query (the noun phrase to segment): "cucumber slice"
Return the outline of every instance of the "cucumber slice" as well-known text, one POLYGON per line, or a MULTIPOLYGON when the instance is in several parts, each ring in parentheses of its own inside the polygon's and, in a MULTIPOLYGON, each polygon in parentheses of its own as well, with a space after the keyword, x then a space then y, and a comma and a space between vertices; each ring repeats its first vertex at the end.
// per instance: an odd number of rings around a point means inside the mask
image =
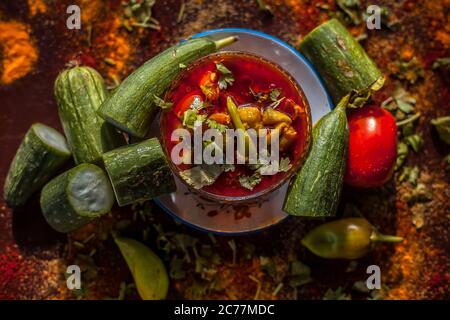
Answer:
POLYGON ((125 144, 124 136, 111 125, 98 116, 97 111, 107 96, 107 92, 104 81, 100 74, 94 69, 87 67, 75 67, 64 71, 59 75, 55 82, 55 94, 58 105, 60 119, 69 144, 72 150, 76 164, 87 163, 101 164, 101 158, 103 153, 125 144))
POLYGON ((43 188, 40 201, 43 214, 49 224, 56 230, 60 232, 68 232, 73 231, 96 218, 110 211, 114 203, 114 198, 112 189, 109 181, 106 175, 102 169, 92 164, 82 164, 62 174, 52 180, 43 188))
POLYGON ((340 199, 343 183, 347 154, 349 130, 347 122, 346 111, 350 98, 350 94, 339 102, 337 107, 319 120, 315 125, 313 129, 313 134, 312 145, 307 158, 297 175, 291 179, 283 207, 284 211, 291 215, 297 216, 318 217, 328 217, 335 216, 340 199))
POLYGON ((164 194, 174 192, 176 189, 175 182, 164 153, 157 138, 152 138, 142 142, 127 146, 105 153, 103 157, 105 168, 110 178, 119 206, 123 206, 137 202, 149 200, 164 194))
POLYGON ((36 123, 31 126, 21 143, 11 164, 4 186, 4 198, 9 207, 15 208, 24 205, 31 195, 49 180, 70 158, 71 154, 66 142, 64 136, 54 129, 45 125, 40 123, 36 123))
POLYGON ((352 91, 377 90, 381 88, 384 82, 384 76, 373 61, 367 54, 364 49, 354 38, 346 28, 336 19, 331 19, 317 27, 308 34, 299 45, 299 50, 312 64, 317 71, 324 82, 335 104, 339 103, 341 99, 352 91))

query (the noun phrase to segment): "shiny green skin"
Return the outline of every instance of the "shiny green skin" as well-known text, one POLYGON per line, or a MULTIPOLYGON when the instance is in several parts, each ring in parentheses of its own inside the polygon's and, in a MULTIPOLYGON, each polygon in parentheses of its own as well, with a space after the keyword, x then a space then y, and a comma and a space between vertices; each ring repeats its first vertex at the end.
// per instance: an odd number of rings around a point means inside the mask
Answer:
POLYGON ((216 51, 216 43, 206 38, 199 38, 186 41, 168 49, 149 60, 125 79, 107 99, 100 108, 99 113, 104 119, 123 131, 137 137, 144 138, 159 108, 154 102, 156 96, 162 98, 163 94, 180 71, 180 64, 188 65, 191 62, 216 51))
POLYGON ((157 138, 152 138, 145 141, 122 147, 108 152, 103 155, 104 166, 110 178, 119 206, 123 206, 134 203, 149 200, 164 194, 174 192, 176 188, 174 179, 165 155, 157 138))
POLYGON ((76 164, 85 163, 101 164, 102 154, 107 151, 114 149, 125 144, 124 136, 111 125, 98 116, 97 112, 100 106, 105 100, 107 96, 107 92, 104 81, 100 74, 95 70, 89 67, 81 66, 68 69, 61 73, 56 80, 54 89, 57 102, 59 109, 59 116, 69 145, 72 151, 76 164))
POLYGON ((324 82, 335 104, 339 103, 341 99, 353 90, 360 91, 368 88, 379 79, 383 76, 381 72, 359 43, 353 37, 345 27, 337 19, 332 19, 317 27, 306 36, 300 44, 298 49, 312 64, 324 82))
POLYGON ((339 258, 344 259, 356 259, 361 257, 368 253, 371 248, 371 237, 374 231, 372 226, 366 219, 360 218, 347 218, 323 224, 310 231, 301 241, 303 245, 309 249, 314 254, 323 258, 335 259, 339 258))
POLYGON ((166 298, 169 286, 169 278, 165 266, 159 257, 145 245, 135 240, 121 237, 115 237, 115 241, 119 248, 131 272, 135 282, 138 293, 143 300, 161 300, 166 298))
POLYGON ((56 130, 39 123, 35 123, 28 131, 22 141, 10 166, 4 185, 4 199, 8 206, 14 208, 23 206, 33 193, 42 187, 49 179, 53 177, 64 164, 70 159, 71 155, 69 150, 59 149, 49 144, 36 134, 35 130, 40 127, 44 127, 48 130, 53 130, 57 135, 56 130))
MULTIPOLYGON (((91 172, 101 175, 105 174, 103 170, 95 165, 85 163, 77 166, 54 178, 44 186, 41 193, 40 204, 43 215, 51 227, 57 231, 63 233, 71 232, 90 222, 95 218, 102 216, 110 211, 115 201, 112 201, 99 211, 93 212, 81 211, 72 204, 69 198, 71 193, 70 186, 72 180, 76 173, 80 171, 91 172)), ((112 193, 113 192, 110 186, 103 191, 106 193, 112 193)), ((115 198, 111 194, 111 199, 115 198)))
POLYGON ((342 103, 333 110, 319 120, 313 128, 313 134, 312 145, 307 158, 300 171, 291 181, 288 190, 283 207, 284 211, 291 215, 297 216, 318 217, 326 217, 335 216, 342 189, 345 169, 348 139, 349 132, 345 108, 347 103, 342 103))

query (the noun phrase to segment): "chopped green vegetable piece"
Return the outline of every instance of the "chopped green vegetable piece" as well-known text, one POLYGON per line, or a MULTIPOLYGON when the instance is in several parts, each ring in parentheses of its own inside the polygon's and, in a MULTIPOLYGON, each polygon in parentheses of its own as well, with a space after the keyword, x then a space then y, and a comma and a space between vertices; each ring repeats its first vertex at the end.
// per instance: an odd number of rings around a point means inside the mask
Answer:
POLYGON ((415 134, 405 138, 405 140, 412 148, 416 153, 420 151, 422 149, 424 142, 424 141, 421 135, 417 134, 415 134))
POLYGON ((406 167, 404 168, 402 173, 399 178, 399 181, 407 181, 416 186, 419 175, 419 168, 416 166, 412 168, 410 167, 406 167))
POLYGON ((334 290, 330 288, 327 290, 323 298, 323 300, 351 300, 351 296, 347 294, 344 292, 343 291, 342 287, 339 287, 335 290, 334 290))
POLYGON ((274 89, 272 89, 270 93, 270 99, 274 102, 278 100, 281 93, 280 89, 276 88, 274 89))
POLYGON ((216 65, 216 69, 218 70, 220 74, 218 83, 221 90, 227 89, 228 86, 232 86, 235 80, 231 71, 221 63, 217 63, 216 65))
POLYGON ((450 65, 450 57, 446 57, 442 58, 439 58, 433 63, 432 68, 435 69, 442 68, 446 68, 448 69, 450 65))
POLYGON ((257 173, 250 176, 243 176, 239 177, 239 182, 241 185, 243 187, 249 190, 253 190, 255 186, 259 184, 260 183, 262 179, 260 174, 258 173, 257 173))
POLYGON ((396 74, 397 78, 408 81, 411 84, 415 84, 419 78, 423 78, 424 76, 424 72, 422 64, 420 63, 416 57, 413 57, 412 59, 407 62, 401 62, 396 65, 399 69, 399 73, 396 74))
POLYGON ((359 292, 364 293, 369 293, 370 291, 370 290, 367 286, 366 282, 364 281, 358 281, 354 283, 352 289, 359 292))
POLYGON ((230 170, 233 171, 235 167, 232 165, 222 164, 213 164, 211 165, 202 165, 196 166, 186 170, 180 171, 181 177, 191 186, 195 189, 200 189, 206 186, 212 185, 222 173, 230 170))
POLYGON ((195 122, 200 121, 200 122, 204 122, 205 121, 207 116, 205 115, 199 115, 197 109, 189 109, 185 111, 183 115, 183 126, 185 126, 192 129, 194 128, 195 122))
POLYGON ((262 12, 266 14, 271 17, 275 15, 274 14, 272 7, 266 4, 265 0, 256 0, 258 5, 258 9, 262 12))
POLYGON ((426 187, 423 183, 418 183, 416 187, 408 194, 407 193, 406 201, 411 205, 418 202, 427 202, 432 200, 432 194, 430 189, 426 187))
POLYGON ((430 121, 433 124, 437 131, 441 140, 446 143, 450 145, 450 116, 445 116, 430 121))
POLYGON ((346 15, 347 19, 349 19, 351 23, 355 25, 359 25, 362 22, 360 8, 360 1, 358 0, 337 0, 336 3, 339 9, 346 15))
POLYGON ((408 146, 407 144, 403 142, 399 142, 397 148, 397 153, 396 168, 394 169, 398 170, 404 163, 409 152, 408 146))
POLYGON ((310 267, 309 267, 300 261, 295 260, 291 264, 291 271, 290 269, 291 275, 289 281, 289 285, 292 287, 298 287, 306 284, 312 281, 311 275, 311 271, 310 267))
POLYGON ((228 126, 221 124, 216 121, 211 119, 207 119, 206 122, 206 123, 209 127, 209 128, 213 129, 217 129, 219 132, 224 133, 227 128, 228 130, 228 126))

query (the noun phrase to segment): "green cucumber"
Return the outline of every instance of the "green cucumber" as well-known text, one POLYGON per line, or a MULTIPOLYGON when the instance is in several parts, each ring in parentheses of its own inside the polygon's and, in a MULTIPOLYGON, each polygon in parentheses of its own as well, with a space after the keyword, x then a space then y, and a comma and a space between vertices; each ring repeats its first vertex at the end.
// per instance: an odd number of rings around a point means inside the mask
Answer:
POLYGON ((176 188, 174 179, 166 158, 161 146, 157 138, 152 138, 142 142, 122 147, 103 154, 103 159, 105 168, 110 178, 119 207, 138 202, 152 199, 163 194, 174 192, 176 188))
POLYGON ((346 108, 349 102, 349 94, 339 103, 337 107, 319 120, 315 125, 313 129, 313 136, 311 149, 305 162, 296 176, 291 180, 283 207, 284 211, 291 215, 297 216, 324 217, 335 216, 342 188, 345 169, 348 138, 349 132, 346 114, 346 108))
POLYGON ((10 166, 4 186, 4 198, 6 203, 13 208, 23 206, 30 196, 56 174, 59 169, 70 159, 71 155, 69 148, 63 135, 52 128, 40 123, 36 123, 31 126, 22 141, 10 166))
POLYGON ((135 240, 121 237, 113 237, 122 254, 132 274, 138 293, 143 300, 158 300, 165 299, 169 286, 169 279, 166 268, 159 257, 145 245, 135 240))
POLYGON ((58 176, 45 185, 41 194, 40 203, 43 214, 48 223, 56 230, 64 233, 73 231, 86 224, 98 217, 110 212, 114 202, 114 195, 109 181, 107 176, 102 169, 92 164, 83 163, 73 168, 58 176))
POLYGON ((346 28, 337 19, 332 19, 317 27, 306 36, 300 44, 298 49, 312 64, 324 82, 335 104, 336 104, 345 96, 353 90, 360 91, 371 89, 376 90, 380 89, 384 81, 384 77, 381 72, 359 43, 356 41, 346 28))
POLYGON ((236 41, 237 37, 229 37, 221 40, 213 41, 207 38, 201 38, 188 40, 166 50, 148 61, 136 70, 123 81, 101 106, 99 113, 104 119, 118 128, 134 136, 144 138, 156 113, 158 108, 154 101, 156 97, 161 97, 171 83, 180 72, 180 65, 186 65, 223 47, 236 41))
POLYGON ((65 70, 58 77, 55 82, 55 93, 59 110, 59 114, 68 143, 73 153, 76 164, 83 163, 88 163, 101 164, 101 158, 103 153, 125 144, 124 136, 115 129, 115 128, 98 116, 97 112, 101 104, 107 98, 107 93, 104 81, 100 74, 92 68, 82 66, 65 70))

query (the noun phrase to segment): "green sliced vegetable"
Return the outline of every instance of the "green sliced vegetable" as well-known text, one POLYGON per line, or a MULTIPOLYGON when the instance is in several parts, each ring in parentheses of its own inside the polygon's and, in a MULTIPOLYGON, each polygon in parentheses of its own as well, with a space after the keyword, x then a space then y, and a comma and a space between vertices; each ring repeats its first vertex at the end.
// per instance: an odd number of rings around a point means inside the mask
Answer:
POLYGON ((302 240, 302 244, 310 250, 314 254, 323 258, 334 259, 338 258, 347 259, 357 259, 362 257, 369 252, 374 242, 400 242, 404 239, 396 236, 384 235, 380 233, 364 218, 347 218, 323 224, 310 231, 302 240))
POLYGON ((59 109, 59 114, 68 143, 73 153, 76 164, 88 162, 87 163, 101 164, 101 157, 103 153, 125 144, 124 137, 112 126, 104 121, 97 113, 100 106, 106 98, 107 93, 104 81, 100 74, 92 68, 83 66, 81 67, 76 67, 63 71, 56 80, 54 89, 59 109))
POLYGON ((313 129, 313 135, 312 146, 308 156, 303 166, 298 174, 291 180, 283 208, 283 210, 292 215, 299 216, 324 217, 335 215, 340 198, 345 170, 347 147, 349 131, 347 122, 346 111, 346 107, 351 95, 347 95, 334 110, 326 115, 317 122, 313 129))
POLYGON ((109 181, 106 175, 102 169, 92 164, 81 164, 58 176, 45 185, 42 191, 40 202, 43 214, 49 224, 56 230, 60 232, 71 232, 88 223, 94 219, 109 212, 114 204, 114 198, 112 189, 109 181))
POLYGON ((99 113, 104 119, 118 128, 134 136, 143 138, 146 134, 152 121, 158 110, 154 100, 155 95, 160 98, 180 71, 179 65, 182 64, 186 65, 223 47, 236 41, 237 37, 229 37, 217 41, 213 41, 207 38, 201 38, 188 40, 166 50, 148 61, 136 70, 124 80, 116 90, 112 93, 101 107, 99 113))
POLYGON ((168 291, 169 283, 169 278, 165 266, 159 257, 145 245, 135 240, 121 237, 115 237, 115 241, 119 248, 130 270, 136 285, 137 290, 140 296, 144 300, 158 300, 165 299, 168 291))
MULTIPOLYGON (((384 77, 380 71, 361 46, 353 37, 345 27, 337 19, 332 19, 317 27, 306 36, 299 46, 299 51, 310 61, 321 77, 330 93, 335 104, 336 104, 345 96, 353 90, 359 91, 374 90, 380 89, 384 82, 384 77)), ((365 102, 370 96, 370 93, 363 102, 365 102)))
POLYGON ((31 126, 22 141, 10 166, 9 171, 4 186, 4 198, 6 203, 13 208, 23 206, 31 195, 41 187, 70 159, 71 155, 64 136, 52 128, 40 123, 36 123, 31 126))
POLYGON ((149 200, 164 194, 176 191, 175 181, 162 148, 157 138, 152 138, 142 142, 122 147, 108 152, 103 155, 104 164, 110 178, 119 206, 123 206, 137 202, 149 200))
POLYGON ((432 125, 433 124, 437 131, 441 140, 445 143, 450 144, 450 116, 446 116, 442 117, 431 120, 432 125))
POLYGON ((245 139, 246 151, 248 151, 248 154, 256 154, 257 150, 255 145, 254 145, 252 140, 249 136, 240 118, 237 106, 233 100, 229 95, 227 98, 227 109, 233 123, 236 129, 244 131, 245 139))

